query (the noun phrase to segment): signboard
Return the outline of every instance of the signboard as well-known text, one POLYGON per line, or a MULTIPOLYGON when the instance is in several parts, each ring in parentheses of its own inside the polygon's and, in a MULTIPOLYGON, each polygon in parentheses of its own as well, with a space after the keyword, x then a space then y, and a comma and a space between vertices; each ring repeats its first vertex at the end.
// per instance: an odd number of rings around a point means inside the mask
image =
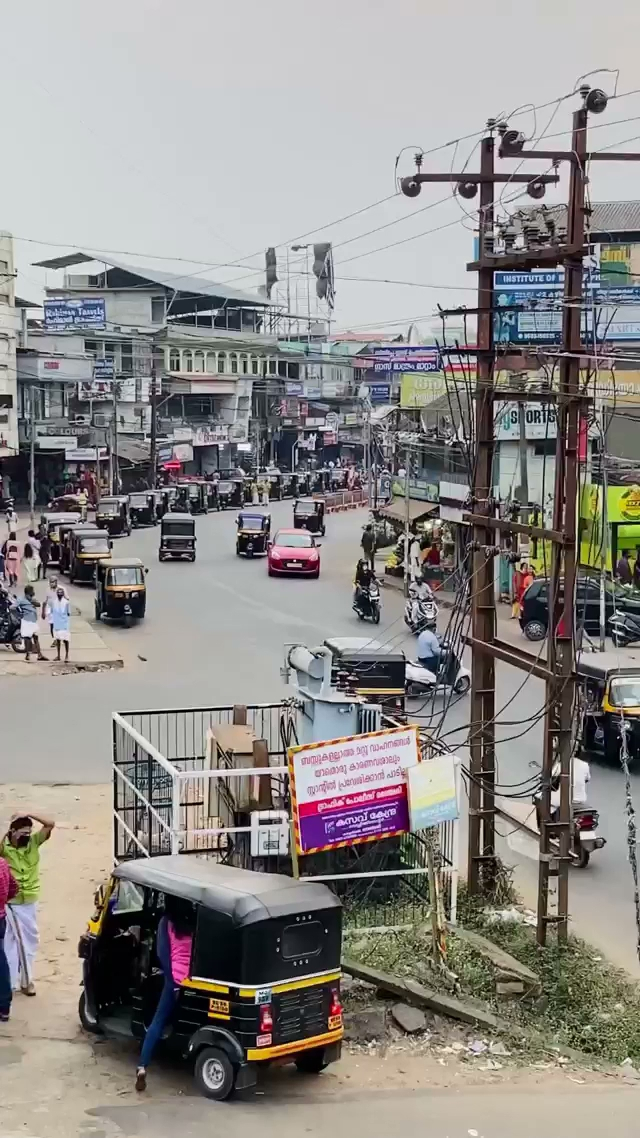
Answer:
POLYGON ((407 780, 410 824, 412 832, 439 825, 444 822, 456 820, 459 815, 456 787, 455 757, 451 754, 443 754, 408 768, 406 774, 407 780))
POLYGON ((36 440, 37 446, 39 450, 65 450, 71 445, 75 446, 77 443, 77 437, 70 437, 67 435, 63 435, 51 436, 39 436, 36 440))
POLYGON ((197 447, 200 446, 223 445, 228 442, 229 434, 229 428, 227 424, 215 424, 217 425, 197 427, 193 431, 193 446, 197 447))
POLYGON ((300 381, 287 381, 285 384, 285 394, 288 396, 304 396, 305 393, 304 388, 304 384, 300 381))
POLYGON ((444 374, 442 372, 428 375, 402 374, 400 384, 400 406, 405 409, 423 409, 439 398, 446 394, 447 387, 444 374))
POLYGON ((193 460, 193 448, 191 444, 181 443, 173 446, 172 451, 173 459, 182 464, 187 463, 193 460))
POLYGON ((430 347, 400 344, 380 349, 375 349, 373 353, 374 372, 423 373, 437 372, 441 370, 441 361, 438 349, 430 347))
POLYGON ((65 460, 68 462, 95 462, 97 456, 101 461, 108 458, 108 447, 81 447, 83 448, 65 449, 65 460))
MULTIPOLYGON (((582 315, 582 336, 591 339, 595 336, 600 341, 640 341, 640 244, 602 244, 593 246, 593 251, 585 261, 584 279, 585 309, 582 315)), ((505 309, 515 305, 525 306, 519 311, 498 312, 494 319, 494 338, 500 342, 533 343, 560 342, 562 329, 562 297, 564 285, 564 269, 516 273, 518 272, 495 272, 496 306, 505 309)))
POLYGON ((391 399, 391 382, 380 382, 374 381, 368 383, 369 393, 369 398, 372 403, 388 403, 391 399))
POLYGON ((62 331, 79 328, 104 328, 106 324, 105 302, 104 298, 81 298, 77 299, 49 299, 44 301, 44 321, 46 329, 50 331, 62 331))
POLYGON ((231 424, 229 426, 228 432, 229 442, 236 443, 247 443, 249 426, 248 419, 238 420, 231 424))
POLYGON ((94 379, 113 380, 115 376, 115 366, 113 358, 106 358, 102 357, 94 359, 93 368, 93 375, 94 379))
POLYGON ((336 445, 338 441, 338 433, 329 431, 324 431, 322 435, 322 445, 325 446, 336 445))
POLYGON ((49 435, 58 437, 67 435, 70 436, 75 436, 76 432, 75 428, 65 424, 65 420, 59 419, 49 423, 36 423, 35 428, 36 436, 45 436, 49 435))
POLYGON ((111 381, 97 379, 90 381, 83 381, 78 384, 78 399, 85 401, 106 401, 111 399, 113 393, 111 381))
MULTIPOLYGON (((555 439, 557 434, 557 415, 555 406, 544 404, 524 404, 525 410, 525 435, 527 440, 542 439, 555 439)), ((496 421, 495 437, 500 441, 520 441, 520 412, 518 403, 500 403, 495 409, 496 421)))
POLYGON ((330 410, 326 415, 325 420, 325 425, 328 430, 332 431, 336 431, 338 426, 339 421, 339 417, 337 413, 330 410))
POLYGON ((291 749, 288 756, 295 837, 298 854, 307 854, 327 849, 381 839, 409 830, 409 821, 405 770, 418 762, 417 727, 411 726, 305 745, 291 749))

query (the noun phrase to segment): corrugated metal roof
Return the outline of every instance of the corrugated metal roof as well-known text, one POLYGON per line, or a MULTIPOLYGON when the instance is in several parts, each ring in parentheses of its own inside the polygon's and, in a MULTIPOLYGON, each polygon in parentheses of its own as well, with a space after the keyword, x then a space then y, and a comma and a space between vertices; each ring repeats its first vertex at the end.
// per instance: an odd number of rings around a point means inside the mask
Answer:
POLYGON ((92 252, 77 252, 65 255, 34 263, 38 267, 57 269, 95 261, 119 270, 130 273, 152 283, 171 290, 237 302, 258 307, 268 307, 273 303, 264 296, 246 293, 208 280, 203 276, 177 276, 162 270, 143 268, 92 252))
MULTIPOLYGON (((622 201, 596 202, 592 206, 593 211, 590 220, 590 229, 592 234, 596 236, 605 236, 609 234, 640 232, 640 201, 636 200, 622 201)), ((548 217, 552 218, 557 226, 567 226, 567 207, 563 205, 555 205, 549 207, 544 211, 548 217)), ((538 206, 520 211, 520 215, 532 220, 538 220, 541 215, 541 208, 538 206)))

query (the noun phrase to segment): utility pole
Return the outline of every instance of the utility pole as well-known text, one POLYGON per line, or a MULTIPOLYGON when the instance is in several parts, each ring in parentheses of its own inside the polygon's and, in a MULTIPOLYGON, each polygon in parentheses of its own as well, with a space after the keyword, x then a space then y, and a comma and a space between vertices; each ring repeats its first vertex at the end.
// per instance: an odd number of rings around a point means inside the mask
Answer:
POLYGON ((405 512, 404 535, 404 592, 405 600, 409 595, 410 571, 410 483, 411 467, 412 461, 410 447, 407 445, 405 457, 405 512))
POLYGON ((157 484, 157 374, 155 352, 155 343, 152 347, 151 381, 150 402, 151 419, 150 428, 150 467, 151 489, 155 489, 157 484))
POLYGON ((35 529, 35 393, 36 389, 34 384, 31 384, 29 389, 30 409, 30 470, 29 493, 30 520, 32 529, 35 529))
POLYGON ((112 496, 119 492, 118 457, 118 436, 117 413, 117 382, 114 374, 113 385, 112 422, 112 450, 111 473, 111 485, 110 490, 112 496))
MULTIPOLYGON (((603 400, 601 411, 601 447, 600 452, 602 495, 600 549, 601 555, 600 562, 600 592, 599 631, 599 649, 604 652, 606 645, 606 596, 607 562, 609 550, 608 503, 608 476, 606 446, 607 425, 606 408, 603 400)), ((615 567, 612 562, 612 581, 615 567)))

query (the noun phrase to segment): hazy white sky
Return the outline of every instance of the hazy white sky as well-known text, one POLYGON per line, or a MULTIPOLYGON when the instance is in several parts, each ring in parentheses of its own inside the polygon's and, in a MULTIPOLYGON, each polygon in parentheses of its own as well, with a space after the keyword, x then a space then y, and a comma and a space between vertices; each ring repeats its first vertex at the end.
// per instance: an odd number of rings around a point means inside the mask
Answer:
MULTIPOLYGON (((395 192, 394 163, 399 150, 408 147, 399 168, 409 173, 414 152, 481 129, 486 119, 526 103, 542 104, 570 92, 581 74, 598 67, 619 69, 618 91, 640 88, 640 6, 636 0, 527 0, 465 0, 437 4, 430 0, 227 0, 114 0, 99 4, 82 0, 35 0, 11 5, 5 0, 0 9, 3 171, 0 186, 0 227, 44 244, 17 243, 20 292, 33 297, 44 278, 29 262, 57 253, 47 242, 160 255, 167 270, 187 272, 236 261, 249 268, 212 267, 208 275, 253 290, 261 280, 250 271, 262 264, 263 250, 313 230, 305 239, 334 241, 337 273, 336 324, 342 328, 405 321, 431 313, 435 307, 473 301, 463 266, 472 252, 472 226, 454 199, 428 209, 448 192, 435 186, 413 201, 400 196, 337 225, 333 221, 395 192), (433 284, 434 289, 373 282, 372 277, 433 284), (371 250, 423 233, 382 252, 371 250), (172 263, 171 257, 193 258, 193 264, 172 263)), ((592 143, 599 146, 638 136, 628 147, 640 149, 640 95, 615 100, 597 123, 633 120, 594 131, 592 143)), ((593 198, 640 198, 640 166, 600 164, 594 171, 593 198)), ((429 157, 429 168, 448 169, 469 157, 474 139, 429 157)), ((541 133, 555 107, 513 120, 528 133, 541 133)), ((548 134, 567 128, 575 100, 559 104, 548 134)), ((593 79, 612 90, 615 75, 593 79)))

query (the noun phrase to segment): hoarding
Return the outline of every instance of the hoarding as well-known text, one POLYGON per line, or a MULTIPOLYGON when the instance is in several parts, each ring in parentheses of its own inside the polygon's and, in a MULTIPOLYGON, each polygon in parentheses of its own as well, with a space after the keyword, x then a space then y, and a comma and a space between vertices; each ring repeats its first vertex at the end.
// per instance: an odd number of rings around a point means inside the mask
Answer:
POLYGON ((373 353, 373 372, 422 373, 436 372, 441 370, 441 363, 440 354, 437 348, 412 345, 400 344, 380 349, 375 349, 373 353))
POLYGON ((410 767, 407 771, 408 794, 410 823, 412 832, 439 825, 444 822, 457 820, 459 814, 457 798, 456 775, 456 760, 453 754, 444 754, 410 767))
POLYGON ((83 328, 104 328, 106 324, 105 302, 104 298, 80 298, 76 299, 49 299, 44 301, 44 320, 46 329, 52 331, 62 331, 83 328))
POLYGON ((391 383, 388 381, 381 382, 375 381, 370 381, 366 384, 369 390, 369 398, 371 403, 389 403, 391 400, 391 383))
POLYGON ((402 374, 400 382, 400 406, 404 409, 422 409, 427 407, 436 400, 446 394, 447 386, 445 376, 441 371, 430 374, 402 374))
MULTIPOLYGON (((544 404, 523 404, 525 412, 525 436, 526 440, 545 439, 555 439, 557 434, 557 414, 555 406, 544 404)), ((494 414, 496 419, 495 436, 498 441, 520 441, 520 412, 518 403, 509 403, 496 404, 494 414)))
POLYGON ((295 837, 298 854, 304 854, 386 838, 409 830, 409 817, 405 771, 418 761, 417 727, 411 726, 326 741, 292 748, 288 756, 295 837))

